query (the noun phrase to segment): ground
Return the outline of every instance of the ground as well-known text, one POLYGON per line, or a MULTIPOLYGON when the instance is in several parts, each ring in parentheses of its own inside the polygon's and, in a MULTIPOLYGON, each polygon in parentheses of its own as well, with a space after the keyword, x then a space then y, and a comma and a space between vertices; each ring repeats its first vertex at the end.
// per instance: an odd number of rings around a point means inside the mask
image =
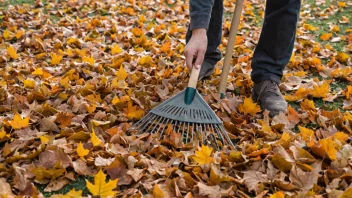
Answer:
MULTIPOLYGON (((350 136, 352 132, 352 58, 352 5, 351 1, 303 0, 294 51, 285 71, 280 88, 289 104, 288 111, 273 118, 268 118, 268 112, 261 112, 250 96, 253 83, 250 78, 251 58, 259 37, 264 15, 265 0, 246 0, 240 26, 233 53, 233 65, 228 80, 227 97, 220 101, 217 90, 223 62, 218 62, 216 72, 210 77, 198 83, 198 90, 212 109, 221 119, 235 148, 224 146, 218 149, 196 143, 182 144, 183 137, 177 133, 173 125, 168 125, 166 135, 159 141, 152 135, 144 134, 140 135, 128 134, 127 130, 156 106, 185 88, 189 74, 184 62, 185 35, 189 21, 188 1, 159 0, 133 1, 104 0, 100 1, 0 0, 0 196, 25 195, 50 197, 71 197, 94 195, 105 197, 111 196, 198 197, 268 197, 351 197, 352 149, 350 136)), ((223 29, 223 42, 219 47, 224 54, 235 0, 224 0, 225 10, 223 29)))

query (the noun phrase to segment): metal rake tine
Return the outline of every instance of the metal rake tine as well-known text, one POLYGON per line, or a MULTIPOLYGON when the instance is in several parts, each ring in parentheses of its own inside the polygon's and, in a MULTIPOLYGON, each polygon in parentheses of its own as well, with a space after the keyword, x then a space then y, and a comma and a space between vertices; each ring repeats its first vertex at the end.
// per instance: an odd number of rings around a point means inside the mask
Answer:
POLYGON ((159 122, 158 126, 159 124, 158 130, 153 134, 157 134, 162 126, 161 125, 162 121, 163 123, 165 118, 164 116, 163 119, 159 122))
MULTIPOLYGON (((160 124, 160 120, 161 121, 165 118, 163 117, 159 117, 155 120, 156 122, 156 123, 153 129, 152 129, 150 133, 154 133, 153 132, 158 125, 159 122, 160 124), (159 119, 159 120, 158 121, 158 119, 159 119)), ((153 123, 154 123, 154 122, 153 121, 153 123)), ((159 124, 159 126, 160 126, 160 125, 159 124)))
POLYGON ((186 143, 187 144, 188 143, 189 129, 189 122, 187 123, 188 125, 187 130, 186 143))
POLYGON ((169 119, 167 119, 166 122, 166 124, 165 124, 163 129, 162 130, 158 139, 160 139, 161 138, 163 133, 164 133, 165 129, 165 128, 167 125, 169 119))
POLYGON ((227 134, 227 133, 224 127, 221 125, 222 131, 223 132, 225 137, 230 145, 234 148, 235 148, 235 147, 231 140, 227 134))
POLYGON ((222 134, 221 131, 221 130, 217 124, 215 127, 216 128, 216 132, 220 137, 222 142, 224 143, 224 139, 222 134))
POLYGON ((145 124, 149 119, 153 117, 153 114, 148 113, 147 116, 140 120, 135 124, 134 128, 140 128, 138 127, 143 126, 143 124, 145 124))
POLYGON ((145 121, 143 124, 144 125, 140 130, 140 132, 141 130, 142 132, 147 125, 149 129, 150 124, 146 124, 148 120, 153 120, 154 122, 154 119, 158 116, 156 115, 152 115, 154 116, 150 116, 152 117, 147 120, 146 118, 145 121))

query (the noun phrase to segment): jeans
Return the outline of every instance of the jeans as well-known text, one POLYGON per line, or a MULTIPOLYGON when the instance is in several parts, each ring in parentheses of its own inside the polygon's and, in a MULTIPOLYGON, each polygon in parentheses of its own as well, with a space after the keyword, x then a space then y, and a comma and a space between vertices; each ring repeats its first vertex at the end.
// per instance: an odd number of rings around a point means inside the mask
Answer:
MULTIPOLYGON (((301 4, 301 0, 267 0, 266 5, 264 21, 261 34, 253 56, 251 65, 252 69, 251 78, 253 82, 258 83, 265 80, 271 80, 279 84, 283 75, 283 71, 291 56, 294 45, 296 28, 299 17, 300 8, 301 4)), ((221 42, 222 30, 223 6, 223 0, 214 0, 214 4, 212 8, 211 16, 208 31, 207 29, 208 43, 205 55, 205 61, 215 64, 222 58, 221 53, 218 48, 221 42)), ((191 31, 188 29, 186 37, 186 42, 188 42, 192 35, 191 31)))

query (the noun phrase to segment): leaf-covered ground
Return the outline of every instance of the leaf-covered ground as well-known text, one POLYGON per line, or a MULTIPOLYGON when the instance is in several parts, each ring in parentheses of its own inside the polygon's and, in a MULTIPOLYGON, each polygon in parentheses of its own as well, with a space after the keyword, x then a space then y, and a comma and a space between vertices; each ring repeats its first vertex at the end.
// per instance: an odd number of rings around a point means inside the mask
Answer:
MULTIPOLYGON (((352 1, 307 0, 303 2, 295 47, 280 87, 290 105, 287 112, 270 119, 267 112, 257 112, 256 104, 250 99, 252 83, 250 76, 251 57, 260 33, 265 6, 262 0, 246 0, 240 28, 233 53, 233 66, 228 81, 227 98, 221 101, 217 92, 222 63, 218 64, 215 74, 198 84, 199 90, 212 108, 223 121, 236 148, 232 150, 224 146, 220 152, 206 146, 179 144, 182 138, 170 129, 162 142, 147 134, 127 136, 126 132, 133 123, 140 119, 151 109, 186 87, 189 72, 184 66, 185 35, 189 21, 188 2, 179 0, 144 0, 58 1, 7 0, 1 1, 0 22, 0 195, 11 197, 17 195, 39 197, 74 197, 98 195, 102 197, 114 196, 125 197, 268 197, 352 197, 352 149, 350 136, 352 132, 352 70, 351 66, 352 38, 352 1)), ((224 52, 235 0, 226 0, 223 30, 223 43, 219 48, 224 52)))

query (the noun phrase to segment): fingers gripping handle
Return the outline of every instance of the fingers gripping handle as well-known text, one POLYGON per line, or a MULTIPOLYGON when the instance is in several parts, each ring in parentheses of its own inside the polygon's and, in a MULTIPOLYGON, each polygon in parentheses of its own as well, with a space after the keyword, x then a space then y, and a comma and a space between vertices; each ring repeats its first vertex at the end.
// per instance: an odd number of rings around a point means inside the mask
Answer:
POLYGON ((230 68, 230 63, 232 59, 232 55, 235 42, 237 33, 238 27, 240 23, 240 18, 242 10, 243 4, 243 0, 236 0, 236 5, 235 10, 231 24, 231 26, 229 36, 226 48, 226 52, 222 71, 220 81, 219 91, 221 95, 221 99, 225 97, 226 86, 229 72, 230 68))
POLYGON ((191 73, 190 78, 188 83, 188 87, 186 88, 185 97, 185 103, 189 105, 190 104, 191 104, 194 98, 196 92, 196 88, 198 80, 198 76, 199 76, 200 69, 195 69, 197 68, 193 67, 191 73))

